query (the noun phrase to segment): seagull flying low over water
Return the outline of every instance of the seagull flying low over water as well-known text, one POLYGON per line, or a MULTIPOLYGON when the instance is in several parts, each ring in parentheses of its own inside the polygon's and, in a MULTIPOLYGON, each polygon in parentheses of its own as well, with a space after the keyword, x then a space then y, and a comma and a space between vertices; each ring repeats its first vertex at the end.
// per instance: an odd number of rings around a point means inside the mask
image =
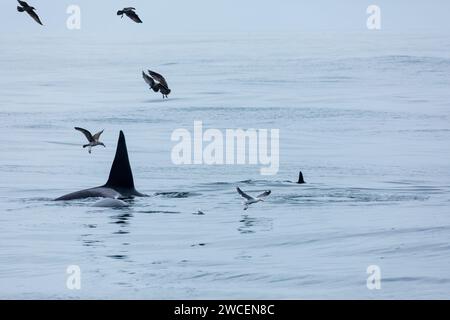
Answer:
POLYGON ((19 1, 17 2, 21 5, 16 7, 19 12, 25 12, 32 17, 35 21, 41 25, 43 25, 39 17, 35 11, 36 9, 33 7, 29 5, 24 1, 17 0, 19 1))
POLYGON ((139 17, 135 12, 136 9, 132 7, 128 7, 121 10, 120 9, 117 13, 117 15, 121 16, 122 19, 124 14, 130 18, 132 20, 137 23, 142 23, 142 21, 139 17))
POLYGON ((88 152, 91 153, 91 149, 96 146, 99 145, 106 146, 101 142, 99 140, 100 136, 103 132, 104 130, 101 131, 93 135, 87 130, 82 128, 76 127, 75 126, 75 130, 77 130, 83 133, 86 137, 89 142, 88 144, 84 145, 83 144, 83 148, 89 147, 88 152))
POLYGON ((243 191, 238 187, 236 189, 239 194, 240 194, 243 199, 244 197, 244 210, 247 210, 249 205, 259 202, 265 201, 264 200, 265 198, 271 194, 271 192, 272 191, 268 190, 259 195, 255 197, 249 195, 243 191))
POLYGON ((168 97, 168 96, 171 92, 171 91, 168 86, 167 82, 163 76, 158 73, 154 72, 155 71, 148 70, 149 75, 147 75, 143 70, 142 75, 144 80, 150 87, 154 92, 156 92, 160 91, 163 96, 163 99, 168 97))

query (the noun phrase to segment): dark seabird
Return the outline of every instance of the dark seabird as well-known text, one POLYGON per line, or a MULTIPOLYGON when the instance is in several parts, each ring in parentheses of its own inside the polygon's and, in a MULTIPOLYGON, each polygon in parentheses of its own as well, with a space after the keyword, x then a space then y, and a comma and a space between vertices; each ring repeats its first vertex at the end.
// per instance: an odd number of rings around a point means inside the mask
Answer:
POLYGON ((154 92, 156 92, 160 91, 163 96, 163 99, 168 97, 168 96, 171 92, 171 91, 168 86, 167 82, 163 76, 153 71, 149 70, 148 69, 149 75, 145 74, 143 70, 142 74, 145 81, 150 87, 154 92))
POLYGON ((127 7, 122 10, 117 11, 117 15, 121 16, 122 19, 124 14, 127 16, 132 20, 137 23, 142 23, 142 21, 136 13, 134 12, 136 9, 131 7, 127 7))
POLYGON ((35 11, 36 10, 34 7, 30 6, 24 1, 17 0, 19 1, 17 2, 21 5, 16 7, 19 12, 27 12, 35 21, 41 25, 43 25, 39 17, 35 11))
POLYGON ((302 172, 300 170, 299 175, 299 176, 297 184, 302 184, 306 183, 304 180, 302 172))
POLYGON ((268 190, 255 197, 249 195, 243 191, 238 187, 236 189, 239 194, 240 194, 243 199, 244 197, 244 210, 247 210, 249 205, 259 202, 263 202, 265 198, 271 194, 271 192, 272 191, 268 190))
POLYGON ((89 147, 88 152, 91 153, 91 148, 96 146, 99 145, 106 146, 101 142, 99 140, 100 136, 103 132, 104 130, 101 131, 93 135, 87 130, 82 128, 76 127, 75 128, 75 129, 83 133, 86 137, 89 143, 85 145, 83 145, 83 148, 89 147))

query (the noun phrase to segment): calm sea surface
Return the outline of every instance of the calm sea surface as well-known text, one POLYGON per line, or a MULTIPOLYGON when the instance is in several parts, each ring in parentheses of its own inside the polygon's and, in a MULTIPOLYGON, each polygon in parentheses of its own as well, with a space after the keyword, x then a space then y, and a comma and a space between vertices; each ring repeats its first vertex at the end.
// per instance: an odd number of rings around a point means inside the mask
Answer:
POLYGON ((447 298, 450 291, 450 142, 450 37, 399 36, 368 33, 341 35, 311 34, 256 36, 210 36, 119 39, 90 36, 0 36, 0 298, 361 298, 447 298), (235 128, 280 129, 280 166, 277 176, 260 176, 260 165, 173 165, 171 133, 181 127, 193 132, 194 121, 202 121, 205 130, 235 128), (76 190, 101 185, 106 181, 115 152, 119 129, 125 132, 137 189, 152 196, 133 200, 127 209, 92 208, 97 199, 54 203, 54 198, 76 190), (168 101, 148 90, 140 75, 148 68, 164 73, 173 91, 168 101), (95 147, 91 156, 81 146, 86 140, 72 127, 79 126, 95 131, 106 129, 102 137, 107 148, 95 147), (270 197, 244 211, 236 186, 255 194, 263 190, 272 189, 270 197), (367 290, 367 267, 371 265, 381 267, 382 290, 367 290), (80 265, 82 290, 68 290, 66 269, 70 265, 80 265), (307 185, 292 184, 302 169, 307 185))

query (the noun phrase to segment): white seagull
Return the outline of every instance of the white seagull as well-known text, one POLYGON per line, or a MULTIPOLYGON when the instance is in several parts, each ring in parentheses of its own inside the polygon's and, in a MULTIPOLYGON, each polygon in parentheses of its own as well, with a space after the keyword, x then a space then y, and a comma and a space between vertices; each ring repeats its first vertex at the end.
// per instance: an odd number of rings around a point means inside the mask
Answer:
POLYGON ((241 197, 245 199, 244 202, 244 210, 247 210, 249 205, 260 202, 263 202, 265 198, 271 194, 271 190, 268 190, 259 195, 255 197, 251 196, 244 192, 238 187, 236 188, 237 192, 241 195, 241 197))
POLYGON ((89 143, 85 145, 83 145, 83 148, 89 147, 88 152, 91 153, 92 146, 93 147, 94 147, 98 145, 102 145, 104 147, 106 146, 101 142, 99 140, 100 136, 103 132, 104 130, 101 131, 93 135, 87 130, 82 128, 76 127, 75 126, 75 130, 77 130, 83 133, 86 137, 89 143))

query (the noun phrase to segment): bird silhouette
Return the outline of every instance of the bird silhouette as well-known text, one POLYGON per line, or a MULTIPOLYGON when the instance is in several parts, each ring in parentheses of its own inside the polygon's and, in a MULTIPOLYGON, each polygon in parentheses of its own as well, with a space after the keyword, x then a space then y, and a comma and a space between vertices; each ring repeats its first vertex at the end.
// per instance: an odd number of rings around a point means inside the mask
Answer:
POLYGON ((122 19, 124 14, 130 18, 132 20, 137 23, 142 23, 142 21, 139 17, 135 12, 136 9, 132 7, 128 7, 118 11, 117 13, 122 19))
POLYGON ((24 1, 18 0, 18 3, 21 5, 17 7, 18 12, 25 12, 33 18, 38 24, 43 25, 39 17, 35 11, 36 9, 28 4, 28 3, 24 1))

